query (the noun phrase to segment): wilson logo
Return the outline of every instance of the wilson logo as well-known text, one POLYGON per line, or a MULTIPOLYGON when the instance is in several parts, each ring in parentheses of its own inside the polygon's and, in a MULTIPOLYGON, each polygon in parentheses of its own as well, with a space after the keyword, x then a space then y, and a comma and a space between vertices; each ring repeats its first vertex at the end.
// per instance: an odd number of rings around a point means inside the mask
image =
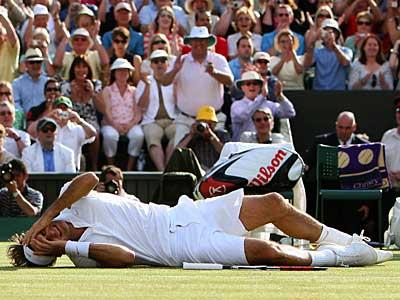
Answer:
POLYGON ((266 185, 271 179, 281 164, 284 158, 288 153, 284 150, 280 149, 271 160, 268 166, 266 167, 260 167, 257 175, 250 181, 249 186, 259 186, 266 185))

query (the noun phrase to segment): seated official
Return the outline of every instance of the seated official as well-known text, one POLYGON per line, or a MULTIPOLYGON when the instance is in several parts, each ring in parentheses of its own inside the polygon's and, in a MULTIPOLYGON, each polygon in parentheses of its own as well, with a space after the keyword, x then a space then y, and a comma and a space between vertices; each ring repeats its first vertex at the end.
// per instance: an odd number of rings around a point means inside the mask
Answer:
POLYGON ((2 166, 3 172, 0 177, 5 186, 4 188, 0 189, 0 217, 32 216, 39 215, 42 209, 43 203, 43 197, 42 193, 28 186, 26 182, 29 175, 26 167, 22 160, 14 159, 8 164, 2 166), (10 167, 9 170, 5 168, 10 167))

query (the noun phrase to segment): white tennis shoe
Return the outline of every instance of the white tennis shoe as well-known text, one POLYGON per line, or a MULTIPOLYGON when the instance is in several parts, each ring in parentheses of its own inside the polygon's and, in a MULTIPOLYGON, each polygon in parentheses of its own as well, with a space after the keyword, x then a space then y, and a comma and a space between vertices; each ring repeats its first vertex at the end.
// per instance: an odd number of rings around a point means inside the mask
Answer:
POLYGON ((377 264, 382 263, 393 259, 393 253, 391 251, 387 251, 378 249, 375 249, 375 250, 377 254, 377 264))
POLYGON ((336 245, 332 244, 328 244, 320 246, 317 251, 320 250, 328 249, 334 252, 336 256, 336 266, 366 266, 376 264, 378 259, 378 255, 374 248, 373 248, 364 242, 363 239, 356 235, 353 237, 353 241, 349 245, 345 246, 336 245))

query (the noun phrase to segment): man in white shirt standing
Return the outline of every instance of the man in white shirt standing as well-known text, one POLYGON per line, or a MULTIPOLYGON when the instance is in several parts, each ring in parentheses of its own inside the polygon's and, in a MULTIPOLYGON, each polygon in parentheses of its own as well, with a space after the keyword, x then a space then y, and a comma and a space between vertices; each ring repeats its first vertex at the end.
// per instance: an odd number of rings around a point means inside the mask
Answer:
POLYGON ((224 129, 226 117, 221 111, 224 101, 224 85, 230 87, 233 81, 233 75, 228 64, 225 57, 219 54, 211 52, 207 49, 216 44, 216 36, 209 34, 207 27, 203 26, 197 27, 192 28, 190 35, 184 38, 184 44, 190 44, 192 48, 190 53, 177 58, 173 68, 170 72, 165 73, 161 81, 163 85, 170 85, 175 79, 175 84, 177 99, 177 106, 181 112, 175 121, 176 125, 175 142, 175 146, 190 130, 191 126, 195 121, 196 114, 200 107, 205 106, 212 106, 216 111, 219 122, 217 126, 218 129, 224 129))

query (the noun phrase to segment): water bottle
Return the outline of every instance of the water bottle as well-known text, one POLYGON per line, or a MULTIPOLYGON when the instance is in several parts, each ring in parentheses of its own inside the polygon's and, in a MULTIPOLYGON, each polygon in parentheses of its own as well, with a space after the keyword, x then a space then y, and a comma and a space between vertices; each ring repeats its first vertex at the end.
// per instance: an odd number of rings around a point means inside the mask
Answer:
POLYGON ((139 171, 143 171, 145 166, 145 162, 146 163, 144 150, 141 150, 137 160, 137 170, 139 171))

